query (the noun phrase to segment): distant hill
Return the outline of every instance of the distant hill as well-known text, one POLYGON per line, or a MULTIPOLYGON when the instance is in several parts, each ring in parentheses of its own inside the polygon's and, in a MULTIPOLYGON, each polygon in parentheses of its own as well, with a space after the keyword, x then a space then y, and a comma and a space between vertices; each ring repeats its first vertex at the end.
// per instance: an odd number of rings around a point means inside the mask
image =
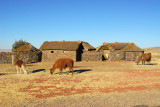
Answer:
POLYGON ((160 55, 160 47, 152 47, 150 48, 146 48, 144 49, 145 53, 152 53, 154 55, 160 55))
POLYGON ((11 49, 0 49, 0 52, 11 52, 11 49))

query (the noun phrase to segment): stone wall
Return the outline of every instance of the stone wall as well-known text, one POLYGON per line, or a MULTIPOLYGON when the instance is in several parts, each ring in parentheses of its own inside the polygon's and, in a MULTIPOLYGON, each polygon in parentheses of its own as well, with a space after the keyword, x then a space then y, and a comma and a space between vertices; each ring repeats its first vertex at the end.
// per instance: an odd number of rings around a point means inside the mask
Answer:
POLYGON ((3 64, 1 63, 6 64, 12 63, 12 58, 13 52, 0 52, 0 64, 3 64))
POLYGON ((70 58, 74 60, 75 62, 76 60, 77 55, 76 57, 76 51, 70 51, 56 50, 45 50, 43 51, 42 52, 42 61, 45 62, 53 62, 61 58, 70 58))
POLYGON ((143 52, 133 52, 135 51, 131 52, 125 52, 115 51, 111 51, 109 54, 109 61, 119 61, 123 60, 128 61, 136 61, 143 52))
POLYGON ((108 60, 111 61, 116 61, 125 60, 125 57, 123 52, 115 51, 110 51, 109 54, 108 60))
POLYGON ((143 52, 126 52, 124 53, 125 55, 125 60, 128 61, 137 61, 139 57, 143 52))
POLYGON ((102 61, 103 60, 103 56, 102 52, 84 52, 82 55, 82 61, 102 61))
POLYGON ((17 55, 19 60, 21 60, 26 63, 36 63, 41 61, 42 53, 41 51, 32 51, 34 52, 30 51, 26 51, 28 52, 24 51, 24 52, 22 51, 20 52, 16 52, 15 55, 17 55))
POLYGON ((4 63, 9 64, 10 63, 15 64, 15 63, 18 59, 21 60, 26 63, 39 62, 41 61, 41 53, 42 55, 41 51, 37 51, 31 52, 33 51, 29 51, 27 52, 0 52, 0 63, 4 63))

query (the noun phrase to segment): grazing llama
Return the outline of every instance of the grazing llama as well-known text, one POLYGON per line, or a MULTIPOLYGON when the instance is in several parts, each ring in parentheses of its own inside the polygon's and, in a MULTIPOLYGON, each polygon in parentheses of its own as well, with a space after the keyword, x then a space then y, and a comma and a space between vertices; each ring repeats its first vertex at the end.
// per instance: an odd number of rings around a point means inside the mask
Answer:
POLYGON ((17 74, 21 74, 21 73, 23 69, 24 74, 28 74, 28 70, 26 70, 25 65, 26 64, 22 61, 20 60, 19 59, 16 63, 17 74))
POLYGON ((59 69, 59 74, 62 74, 62 70, 68 67, 69 69, 69 73, 68 71, 67 76, 70 72, 71 70, 72 72, 72 76, 73 74, 73 67, 74 61, 72 59, 66 58, 62 58, 64 59, 59 59, 55 62, 53 66, 50 70, 51 76, 55 70, 55 69, 59 69))
POLYGON ((150 60, 151 62, 151 53, 143 53, 145 54, 141 54, 137 62, 137 66, 141 60, 142 62, 142 66, 144 64, 145 66, 145 61, 149 62, 150 60))

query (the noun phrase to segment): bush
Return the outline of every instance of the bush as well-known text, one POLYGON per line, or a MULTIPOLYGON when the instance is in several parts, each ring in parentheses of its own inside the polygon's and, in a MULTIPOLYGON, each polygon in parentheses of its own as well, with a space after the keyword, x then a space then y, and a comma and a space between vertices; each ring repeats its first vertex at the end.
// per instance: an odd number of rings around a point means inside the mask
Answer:
POLYGON ((28 43, 28 42, 21 40, 17 41, 15 41, 15 42, 12 46, 12 50, 16 49, 28 43))

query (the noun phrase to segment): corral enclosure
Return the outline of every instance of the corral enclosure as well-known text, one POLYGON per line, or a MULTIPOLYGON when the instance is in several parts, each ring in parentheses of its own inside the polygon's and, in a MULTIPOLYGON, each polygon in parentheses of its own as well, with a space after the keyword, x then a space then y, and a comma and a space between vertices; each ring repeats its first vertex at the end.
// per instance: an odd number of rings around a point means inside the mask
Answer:
POLYGON ((0 64, 4 63, 9 64, 7 63, 12 63, 12 57, 13 53, 11 52, 0 52, 0 64))
POLYGON ((4 51, 0 51, 0 63, 9 64, 13 63, 14 64, 17 60, 21 60, 26 63, 30 63, 35 62, 33 63, 39 62, 41 61, 42 53, 41 51, 37 49, 33 46, 30 44, 26 44, 18 48, 11 51, 6 52, 4 51))
POLYGON ((74 68, 74 72, 73 76, 71 75, 66 75, 68 69, 64 70, 63 75, 59 75, 57 70, 54 75, 50 75, 49 70, 54 64, 50 62, 44 62, 28 64, 26 65, 27 69, 32 73, 30 74, 22 74, 20 75, 16 74, 16 69, 14 65, 8 64, 0 64, 0 69, 1 67, 0 74, 0 96, 2 96, 0 99, 0 106, 34 106, 38 107, 43 106, 72 106, 76 107, 87 106, 93 106, 93 104, 97 106, 102 106, 125 107, 141 105, 154 106, 159 106, 160 104, 160 71, 160 59, 158 59, 153 56, 153 60, 150 64, 144 65, 136 65, 136 63, 131 61, 122 61, 118 62, 112 61, 103 61, 75 62, 74 68))

